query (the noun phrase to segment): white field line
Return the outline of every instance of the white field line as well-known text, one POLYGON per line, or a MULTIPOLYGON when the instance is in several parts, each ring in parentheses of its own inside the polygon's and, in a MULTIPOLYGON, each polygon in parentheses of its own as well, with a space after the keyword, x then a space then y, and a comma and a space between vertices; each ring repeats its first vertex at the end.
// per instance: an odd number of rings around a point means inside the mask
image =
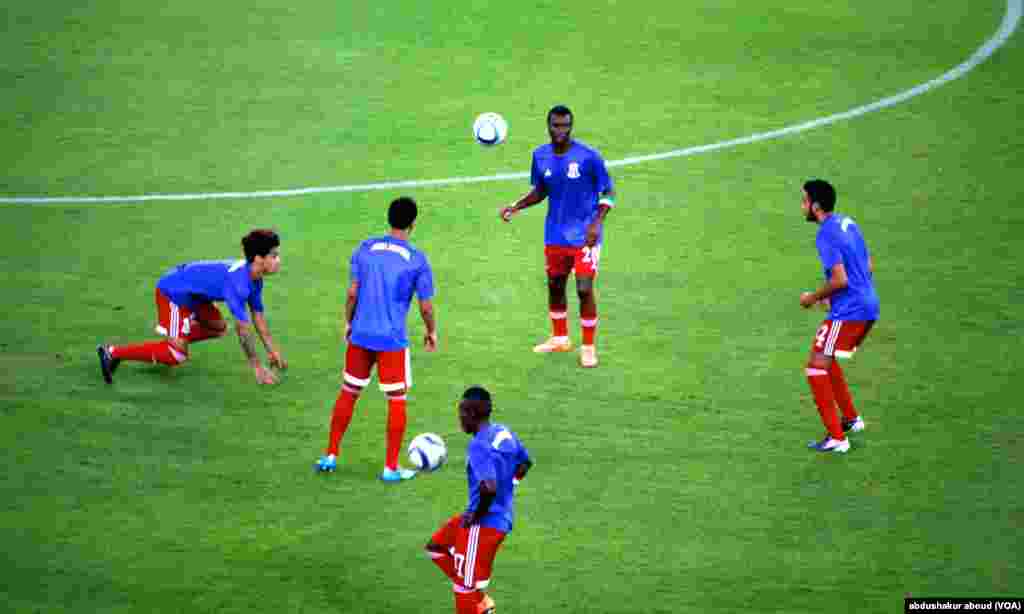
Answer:
MULTIPOLYGON (((998 30, 964 62, 931 80, 894 95, 842 112, 773 130, 719 142, 659 153, 625 158, 608 162, 610 168, 666 159, 690 156, 783 137, 851 119, 899 104, 963 76, 986 60, 1010 38, 1018 27, 1022 14, 1022 0, 1007 0, 1006 12, 998 30)), ((130 196, 0 197, 0 203, 17 204, 104 203, 207 200, 285 197, 329 193, 360 192, 442 186, 528 178, 526 171, 491 175, 425 180, 408 180, 373 183, 260 191, 169 194, 153 194, 130 196)))

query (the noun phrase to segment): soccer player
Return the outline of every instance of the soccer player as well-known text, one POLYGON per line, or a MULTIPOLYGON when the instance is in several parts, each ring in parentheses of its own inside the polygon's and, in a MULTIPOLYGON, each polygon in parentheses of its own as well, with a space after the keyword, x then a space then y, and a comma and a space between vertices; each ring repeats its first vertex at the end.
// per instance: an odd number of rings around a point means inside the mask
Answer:
POLYGON ((597 151, 571 138, 573 115, 567 107, 558 104, 549 111, 547 121, 550 143, 538 147, 533 153, 531 168, 531 191, 510 206, 502 208, 499 215, 506 223, 522 210, 548 199, 549 204, 545 224, 544 247, 549 294, 549 313, 553 330, 552 337, 533 348, 535 353, 570 352, 573 346, 568 335, 566 286, 570 271, 575 273, 582 329, 581 366, 587 368, 596 367, 598 363, 595 340, 598 319, 594 283, 598 270, 603 234, 603 222, 614 205, 615 191, 603 159, 597 151))
POLYGON ((824 270, 825 284, 816 291, 802 293, 799 300, 801 307, 808 308, 819 303, 828 307, 829 313, 815 334, 806 368, 806 375, 822 421, 828 432, 821 441, 808 443, 808 447, 819 451, 845 453, 851 448, 845 433, 864 431, 865 424, 855 407, 843 371, 835 358, 850 358, 863 342, 879 316, 879 299, 873 284, 873 262, 859 227, 850 217, 834 213, 836 193, 832 185, 820 178, 805 182, 802 209, 806 220, 820 225, 816 238, 816 246, 824 270), (840 421, 836 411, 837 404, 844 418, 840 421))
POLYGON ((406 392, 413 383, 406 328, 406 318, 413 294, 418 297, 419 311, 425 326, 424 348, 430 353, 437 349, 437 335, 432 303, 434 291, 432 270, 426 256, 408 242, 417 214, 417 205, 412 198, 402 197, 391 202, 388 211, 390 234, 364 240, 354 251, 351 258, 350 278, 345 311, 345 337, 348 342, 345 361, 343 386, 334 404, 327 449, 315 466, 318 472, 335 472, 340 443, 350 423, 355 404, 363 388, 369 384, 372 366, 377 363, 379 387, 387 396, 388 409, 385 466, 379 478, 387 483, 413 478, 417 472, 398 467, 398 458, 406 426, 406 392))
POLYGON ((483 590, 488 586, 496 553, 513 526, 515 488, 533 465, 530 455, 517 436, 504 425, 490 422, 492 411, 491 395, 484 388, 474 386, 466 390, 458 406, 461 429, 472 437, 468 445, 466 470, 468 479, 469 499, 465 512, 453 516, 432 535, 424 548, 434 563, 452 580, 457 614, 488 614, 494 612, 495 603, 483 590))
POLYGON ((257 353, 253 327, 262 340, 270 365, 286 370, 287 364, 276 347, 265 318, 262 297, 264 277, 277 273, 281 266, 279 236, 273 230, 257 229, 244 236, 241 242, 245 258, 241 260, 215 260, 191 262, 174 267, 163 275, 156 285, 155 296, 158 318, 157 333, 164 336, 164 340, 131 345, 100 345, 97 349, 103 379, 110 385, 115 371, 123 360, 148 362, 176 366, 188 361, 190 344, 225 335, 228 327, 214 302, 225 302, 236 321, 236 328, 242 349, 259 385, 276 383, 276 376, 262 365, 257 353))

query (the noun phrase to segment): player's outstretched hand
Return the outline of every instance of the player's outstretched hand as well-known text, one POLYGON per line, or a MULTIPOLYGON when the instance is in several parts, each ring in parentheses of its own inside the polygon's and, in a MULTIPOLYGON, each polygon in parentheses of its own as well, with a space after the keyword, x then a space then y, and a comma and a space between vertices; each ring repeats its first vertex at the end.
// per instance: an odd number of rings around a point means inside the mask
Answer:
POLYGON ((424 347, 427 352, 433 352, 437 350, 437 337, 436 333, 431 334, 429 333, 424 336, 424 347))
POLYGON ((278 351, 268 352, 268 359, 271 365, 282 371, 287 369, 287 362, 281 355, 278 351))
POLYGON ((499 209, 499 214, 501 218, 504 222, 510 222, 512 218, 516 211, 512 206, 507 206, 499 209))
POLYGON ((277 379, 272 372, 261 365, 255 368, 254 372, 258 383, 262 385, 271 385, 277 383, 277 379))
POLYGON ((814 305, 816 301, 815 301, 811 292, 802 292, 800 296, 799 302, 801 306, 806 309, 814 305))

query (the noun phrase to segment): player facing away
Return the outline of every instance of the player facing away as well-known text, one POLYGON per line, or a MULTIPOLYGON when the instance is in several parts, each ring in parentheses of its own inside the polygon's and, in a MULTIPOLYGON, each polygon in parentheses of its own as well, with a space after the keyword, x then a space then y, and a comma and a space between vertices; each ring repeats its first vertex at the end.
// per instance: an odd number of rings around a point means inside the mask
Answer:
POLYGON ((100 345, 97 349, 103 378, 110 385, 115 371, 122 361, 140 361, 176 366, 188 361, 190 344, 227 334, 227 325, 215 303, 224 301, 235 319, 237 332, 242 349, 259 385, 276 383, 276 376, 262 365, 257 353, 255 333, 261 338, 271 365, 285 370, 287 364, 274 343, 265 317, 262 295, 265 276, 277 273, 280 268, 280 238, 273 230, 257 229, 244 236, 241 241, 245 259, 196 261, 179 265, 166 272, 157 282, 155 293, 158 321, 155 331, 166 339, 131 345, 100 345))
POLYGON ((834 212, 836 194, 832 185, 821 179, 805 181, 802 208, 806 221, 819 224, 816 245, 826 282, 818 291, 801 293, 800 304, 804 309, 820 303, 828 306, 829 312, 814 336, 806 369, 806 375, 822 421, 828 432, 821 441, 808 443, 808 447, 824 452, 846 453, 851 447, 845 433, 864 431, 865 424, 855 407, 842 369, 836 359, 851 358, 866 337, 879 316, 879 299, 873 284, 873 262, 859 227, 852 218, 834 212), (841 422, 836 411, 837 404, 843 416, 841 422))
POLYGON ((332 472, 336 469, 340 443, 350 423, 355 405, 362 390, 369 384, 372 368, 376 363, 380 389, 386 394, 388 407, 385 466, 379 478, 387 483, 413 478, 417 472, 397 466, 406 424, 407 389, 413 384, 406 326, 406 318, 413 294, 418 297, 419 309, 425 327, 424 348, 430 353, 437 349, 437 336, 432 301, 434 291, 432 270, 426 256, 408 242, 417 214, 417 205, 411 197, 401 197, 391 202, 388 211, 390 234, 366 239, 354 251, 351 258, 350 279, 345 310, 345 335, 347 347, 342 388, 334 404, 328 446, 315 466, 318 472, 332 472))
POLYGON ((489 584, 496 553, 513 526, 515 489, 533 465, 528 451, 515 434, 504 425, 490 422, 493 407, 490 394, 484 388, 475 386, 466 390, 458 406, 458 415, 462 430, 471 436, 467 449, 466 469, 469 495, 466 510, 453 516, 433 534, 425 547, 426 552, 452 582, 456 614, 493 614, 495 607, 493 600, 483 591, 489 584))
POLYGON ((550 143, 538 147, 533 153, 531 168, 532 190, 510 206, 502 208, 499 216, 508 223, 515 214, 548 198, 549 205, 545 223, 544 247, 549 294, 549 313, 553 330, 552 336, 534 348, 534 353, 571 352, 572 346, 568 332, 566 287, 570 271, 575 273, 582 331, 581 366, 589 368, 598 364, 595 340, 598 317, 594 283, 598 271, 603 235, 603 221, 614 205, 614 186, 599 152, 572 138, 573 114, 567 107, 558 104, 548 112, 547 121, 550 143))

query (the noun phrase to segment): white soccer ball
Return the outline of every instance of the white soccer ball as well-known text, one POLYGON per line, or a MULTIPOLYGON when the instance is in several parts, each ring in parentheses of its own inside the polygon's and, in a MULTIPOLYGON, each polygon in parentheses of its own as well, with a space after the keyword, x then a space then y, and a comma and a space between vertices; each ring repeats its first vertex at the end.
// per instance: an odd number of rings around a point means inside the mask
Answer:
POLYGON ((504 142, 508 134, 508 125, 505 119, 501 115, 491 112, 487 112, 478 116, 474 122, 473 127, 473 131, 474 137, 478 143, 484 146, 492 146, 504 142))
POLYGON ((408 459, 418 469, 426 471, 434 471, 440 468, 447 459, 447 448, 442 438, 434 433, 424 433, 412 438, 408 448, 408 459))

